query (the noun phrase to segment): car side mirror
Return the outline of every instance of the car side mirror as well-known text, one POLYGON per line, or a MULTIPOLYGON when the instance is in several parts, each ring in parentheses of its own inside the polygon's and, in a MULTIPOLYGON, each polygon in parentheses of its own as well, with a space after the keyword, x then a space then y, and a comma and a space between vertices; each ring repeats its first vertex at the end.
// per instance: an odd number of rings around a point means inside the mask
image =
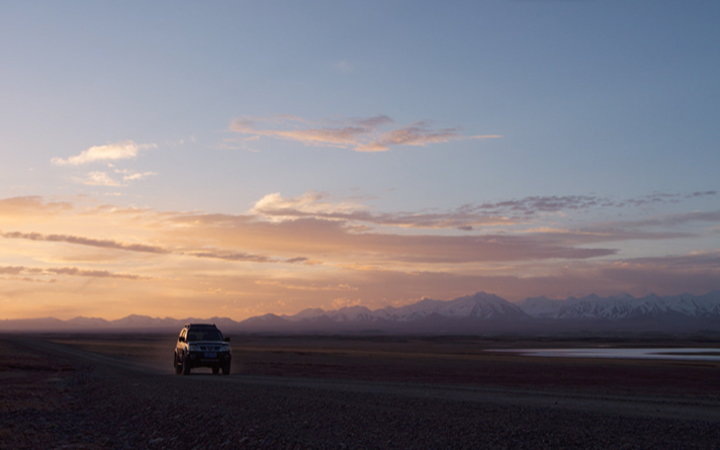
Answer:
POLYGON ((230 338, 229 337, 225 337, 224 340, 226 342, 230 342, 230 338))
POLYGON ((181 342, 185 342, 185 338, 183 337, 179 337, 178 341, 181 342))

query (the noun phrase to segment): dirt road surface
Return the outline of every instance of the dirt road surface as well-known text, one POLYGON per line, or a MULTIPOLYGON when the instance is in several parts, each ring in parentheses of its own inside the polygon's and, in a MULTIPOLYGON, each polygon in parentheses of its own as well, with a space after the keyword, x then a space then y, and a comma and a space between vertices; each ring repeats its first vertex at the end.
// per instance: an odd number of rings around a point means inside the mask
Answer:
POLYGON ((538 388, 529 385, 507 386, 456 383, 452 384, 299 376, 257 375, 238 368, 230 376, 214 375, 201 369, 188 376, 175 376, 170 363, 172 354, 166 358, 134 358, 88 351, 80 346, 21 336, 0 337, 0 448, 98 449, 103 448, 193 449, 238 448, 319 449, 385 448, 389 449, 466 448, 510 449, 565 448, 591 449, 618 448, 720 448, 720 404, 717 391, 704 395, 661 395, 538 388))

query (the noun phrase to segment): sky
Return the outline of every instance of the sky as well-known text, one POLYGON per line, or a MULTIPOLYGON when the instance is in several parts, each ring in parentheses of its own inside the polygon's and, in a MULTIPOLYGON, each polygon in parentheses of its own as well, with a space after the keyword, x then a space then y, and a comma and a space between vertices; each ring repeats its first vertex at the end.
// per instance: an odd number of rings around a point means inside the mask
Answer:
POLYGON ((372 309, 408 304, 424 298, 447 300, 485 290, 514 302, 529 297, 703 293, 720 288, 720 58, 720 3, 713 1, 334 1, 2 2, 0 15, 0 319, 83 316, 116 319, 132 314, 179 318, 224 316, 239 320, 264 313, 293 314, 307 308, 334 309, 358 304, 372 309))

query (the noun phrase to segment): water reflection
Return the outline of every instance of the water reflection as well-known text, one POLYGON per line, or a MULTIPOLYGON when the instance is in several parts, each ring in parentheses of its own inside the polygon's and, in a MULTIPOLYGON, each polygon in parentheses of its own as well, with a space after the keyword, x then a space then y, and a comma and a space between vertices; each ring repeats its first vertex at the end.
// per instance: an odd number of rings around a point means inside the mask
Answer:
POLYGON ((710 361, 720 361, 720 349, 714 348, 564 348, 559 349, 528 349, 496 350, 494 351, 512 352, 530 356, 551 357, 597 358, 630 359, 656 359, 679 360, 710 361))

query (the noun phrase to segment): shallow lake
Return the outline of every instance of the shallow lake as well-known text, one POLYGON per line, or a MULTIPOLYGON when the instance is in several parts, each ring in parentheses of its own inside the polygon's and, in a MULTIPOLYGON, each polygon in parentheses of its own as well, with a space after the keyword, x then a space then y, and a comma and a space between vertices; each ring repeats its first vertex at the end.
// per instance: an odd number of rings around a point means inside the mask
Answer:
POLYGON ((714 348, 565 348, 559 349, 529 349, 495 350, 493 351, 512 352, 530 356, 551 357, 594 358, 633 359, 657 359, 680 360, 711 361, 720 361, 720 349, 714 348))

